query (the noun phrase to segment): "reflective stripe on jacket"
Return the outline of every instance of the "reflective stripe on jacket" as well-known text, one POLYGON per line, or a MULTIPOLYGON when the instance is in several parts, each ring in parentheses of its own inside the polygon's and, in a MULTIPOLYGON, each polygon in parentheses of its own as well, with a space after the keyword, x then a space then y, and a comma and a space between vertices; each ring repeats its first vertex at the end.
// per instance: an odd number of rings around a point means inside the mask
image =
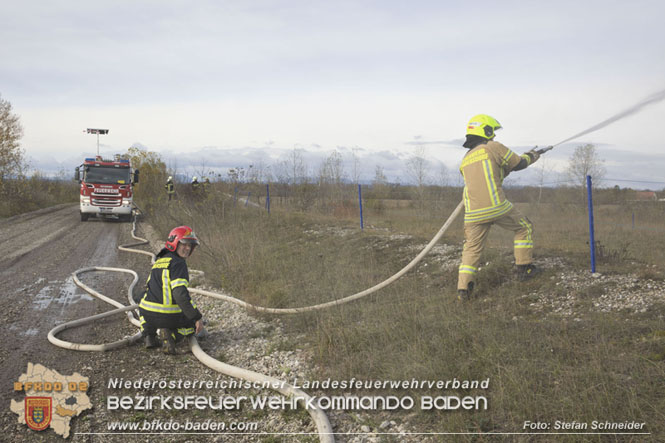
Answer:
POLYGON ((522 161, 520 156, 502 144, 494 141, 488 141, 488 143, 479 145, 469 151, 464 158, 460 167, 465 182, 464 195, 465 215, 464 219, 465 223, 484 222, 493 220, 507 213, 512 208, 512 204, 507 200, 502 188, 503 179, 522 161))
MULTIPOLYGON (((185 260, 172 252, 169 251, 158 254, 158 259, 154 263, 146 285, 147 290, 138 306, 147 311, 164 314, 177 314, 183 312, 181 307, 173 297, 173 290, 179 287, 187 288, 189 284, 189 275, 185 260)), ((184 301, 190 304, 193 309, 197 309, 189 300, 184 301)))

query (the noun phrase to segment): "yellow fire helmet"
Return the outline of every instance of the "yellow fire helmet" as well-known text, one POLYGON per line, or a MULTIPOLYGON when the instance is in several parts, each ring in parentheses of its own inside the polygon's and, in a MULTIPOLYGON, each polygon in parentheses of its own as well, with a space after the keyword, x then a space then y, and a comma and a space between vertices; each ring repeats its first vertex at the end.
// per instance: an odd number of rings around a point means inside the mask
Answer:
POLYGON ((484 114, 480 114, 471 118, 467 126, 467 135, 475 135, 492 140, 495 135, 495 131, 502 127, 498 121, 492 117, 484 114))

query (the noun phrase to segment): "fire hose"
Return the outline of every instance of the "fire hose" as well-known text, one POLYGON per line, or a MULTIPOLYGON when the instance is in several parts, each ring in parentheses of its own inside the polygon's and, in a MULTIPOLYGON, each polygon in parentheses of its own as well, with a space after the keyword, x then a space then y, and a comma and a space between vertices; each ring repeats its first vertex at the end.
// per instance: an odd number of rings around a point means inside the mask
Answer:
MULTIPOLYGON (((138 281, 138 275, 133 270, 109 267, 88 267, 77 270, 72 274, 74 283, 85 291, 97 298, 117 308, 100 314, 60 324, 48 332, 48 339, 52 344, 67 349, 82 351, 106 351, 134 343, 141 339, 141 331, 130 337, 113 342, 102 344, 84 344, 68 342, 55 337, 59 333, 68 329, 89 324, 97 320, 125 312, 130 322, 135 326, 140 327, 140 323, 132 314, 139 306, 132 301, 133 288, 138 281), (80 281, 79 274, 97 271, 127 273, 134 277, 127 291, 129 306, 124 305, 96 291, 80 281)), ((439 231, 416 257, 397 273, 384 281, 368 289, 342 299, 307 307, 278 309, 255 306, 227 295, 189 287, 190 292, 208 296, 230 302, 255 311, 276 314, 290 314, 318 310, 350 302, 368 295, 392 283, 416 265, 438 241, 462 210, 464 202, 460 202, 439 231)), ((221 362, 213 358, 203 351, 193 334, 189 339, 190 347, 195 357, 205 365, 223 374, 253 382, 267 382, 271 386, 281 386, 275 390, 286 396, 295 396, 305 403, 310 397, 301 390, 271 377, 221 362)), ((321 442, 334 442, 332 428, 326 414, 320 409, 316 407, 307 409, 317 428, 321 442)), ((135 236, 136 217, 130 235, 139 242, 118 246, 119 250, 144 254, 150 256, 153 263, 156 255, 131 247, 148 244, 148 240, 135 236)))
MULTIPOLYGON (((68 329, 89 324, 100 319, 121 313, 126 312, 131 323, 140 328, 140 322, 130 312, 138 309, 138 305, 134 303, 132 297, 133 289, 138 281, 138 275, 133 271, 128 269, 105 267, 89 267, 77 270, 73 274, 74 283, 90 294, 116 307, 116 309, 88 317, 64 323, 52 329, 48 334, 48 339, 52 344, 67 349, 82 351, 106 351, 136 342, 141 339, 141 331, 130 337, 113 342, 102 344, 82 344, 65 341, 55 337, 58 333, 68 329), (127 294, 130 305, 126 306, 105 296, 84 284, 78 278, 80 274, 97 271, 129 273, 134 278, 128 289, 127 294)), ((189 340, 190 347, 194 355, 205 365, 223 374, 248 381, 261 383, 266 386, 273 386, 275 390, 288 397, 296 397, 301 404, 310 401, 310 396, 301 390, 284 382, 269 376, 223 363, 211 357, 201 349, 196 338, 192 335, 189 340)), ((316 426, 320 441, 324 443, 331 443, 335 441, 332 427, 325 413, 318 406, 314 405, 306 409, 316 426)), ((147 240, 135 236, 136 222, 135 218, 132 231, 132 237, 141 241, 130 245, 123 245, 118 248, 122 250, 141 253, 151 256, 154 263, 154 254, 145 251, 129 249, 129 247, 148 243, 147 240)))

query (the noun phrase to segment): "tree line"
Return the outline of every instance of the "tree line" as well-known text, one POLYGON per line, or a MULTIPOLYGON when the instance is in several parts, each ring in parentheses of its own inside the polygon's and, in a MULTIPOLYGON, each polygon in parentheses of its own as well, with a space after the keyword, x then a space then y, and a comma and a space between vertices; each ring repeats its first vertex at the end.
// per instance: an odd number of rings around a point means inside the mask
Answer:
MULTIPOLYGON (((229 169, 225 176, 206 171, 205 164, 201 165, 200 177, 209 176, 215 182, 228 183, 227 192, 235 191, 239 185, 247 189, 254 185, 256 195, 262 195, 260 184, 272 183, 271 193, 276 197, 290 199, 293 205, 303 210, 316 206, 324 208, 336 207, 341 202, 353 202, 358 190, 350 184, 359 182, 360 160, 355 149, 352 153, 351 171, 347 172, 341 153, 335 149, 321 163, 316 170, 311 171, 304 158, 304 150, 294 148, 287 157, 270 166, 261 161, 246 167, 242 166, 229 169)), ((22 210, 29 210, 53 202, 77 201, 76 183, 68 182, 68 173, 61 172, 56 180, 49 180, 37 171, 27 177, 28 163, 20 143, 23 133, 20 117, 13 112, 11 103, 0 97, 0 216, 7 216, 22 210)), ((390 183, 382 166, 376 164, 373 177, 364 197, 368 199, 389 199, 414 200, 421 210, 428 201, 436 200, 448 195, 447 187, 453 189, 462 185, 459 175, 440 164, 438 171, 427 157, 423 145, 416 145, 411 155, 405 162, 404 171, 409 184, 390 183)), ((134 167, 141 170, 141 183, 136 189, 137 200, 147 204, 163 195, 166 178, 170 175, 177 176, 176 167, 169 168, 159 154, 133 145, 125 155, 131 159, 134 167)), ((586 175, 592 175, 596 187, 605 175, 604 161, 591 143, 577 147, 571 156, 565 174, 571 184, 583 188, 586 184, 586 175)), ((543 185, 548 185, 552 175, 545 162, 541 160, 542 167, 537 166, 539 186, 537 200, 543 200, 543 185)), ((615 189, 612 195, 621 196, 621 191, 615 189)), ((180 188, 187 183, 179 183, 180 188)))

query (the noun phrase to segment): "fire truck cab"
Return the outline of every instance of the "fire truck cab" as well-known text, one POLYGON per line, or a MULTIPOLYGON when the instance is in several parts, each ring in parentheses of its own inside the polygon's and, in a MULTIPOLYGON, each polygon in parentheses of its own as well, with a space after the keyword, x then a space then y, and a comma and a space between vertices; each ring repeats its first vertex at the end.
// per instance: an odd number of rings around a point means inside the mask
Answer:
POLYGON ((100 156, 85 159, 84 163, 75 169, 75 178, 80 184, 80 209, 81 221, 87 221, 90 216, 96 216, 102 218, 117 218, 123 221, 131 221, 133 201, 133 185, 139 182, 139 170, 133 170, 129 160, 116 155, 113 159, 104 159, 100 156))

